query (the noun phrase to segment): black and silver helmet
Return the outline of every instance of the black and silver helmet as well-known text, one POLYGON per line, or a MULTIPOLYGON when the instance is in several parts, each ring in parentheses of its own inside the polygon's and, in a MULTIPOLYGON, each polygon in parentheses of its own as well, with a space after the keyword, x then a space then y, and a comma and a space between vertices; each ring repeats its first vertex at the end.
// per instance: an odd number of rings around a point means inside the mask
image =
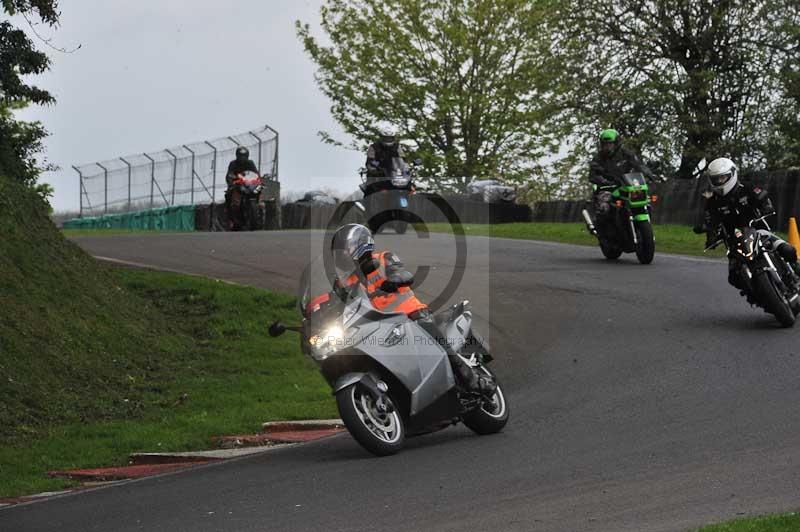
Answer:
POLYGON ((331 242, 331 246, 337 277, 343 282, 357 271, 359 260, 367 254, 371 254, 374 249, 375 243, 370 230, 365 226, 358 224, 346 224, 335 231, 331 242))

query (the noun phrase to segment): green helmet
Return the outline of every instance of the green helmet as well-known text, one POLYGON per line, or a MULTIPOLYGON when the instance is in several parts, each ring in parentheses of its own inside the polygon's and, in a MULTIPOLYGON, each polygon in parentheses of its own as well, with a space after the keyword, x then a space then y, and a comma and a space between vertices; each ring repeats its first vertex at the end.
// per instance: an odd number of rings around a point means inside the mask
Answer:
POLYGON ((600 133, 599 140, 601 143, 608 142, 618 142, 619 138, 619 134, 617 130, 613 129, 605 129, 600 133))
POLYGON ((613 129, 605 129, 600 134, 598 144, 599 153, 605 157, 610 157, 620 148, 620 136, 617 130, 613 129))

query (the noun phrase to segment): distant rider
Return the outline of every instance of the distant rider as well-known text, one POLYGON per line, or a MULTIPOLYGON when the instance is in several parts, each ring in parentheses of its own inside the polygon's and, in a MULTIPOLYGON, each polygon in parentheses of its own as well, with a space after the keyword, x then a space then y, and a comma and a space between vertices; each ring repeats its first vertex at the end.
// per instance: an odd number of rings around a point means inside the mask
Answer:
POLYGON ((491 377, 477 374, 451 347, 433 320, 432 315, 428 307, 417 298, 411 288, 414 281, 413 274, 405 269, 403 264, 395 254, 389 251, 375 252, 372 234, 367 227, 357 224, 349 224, 339 228, 334 234, 331 245, 337 276, 335 290, 340 294, 356 284, 361 283, 375 308, 384 312, 402 312, 417 323, 445 349, 458 383, 469 391, 476 393, 490 394, 494 392, 496 385, 491 377))
POLYGON ((233 186, 233 182, 239 175, 249 171, 258 174, 258 169, 255 163, 249 157, 249 150, 244 146, 240 146, 236 148, 235 159, 229 163, 228 170, 226 176, 227 190, 225 194, 227 212, 232 223, 241 225, 241 192, 233 186))
POLYGON ((640 159, 635 152, 622 145, 621 138, 617 130, 613 129, 606 129, 601 132, 598 141, 598 151, 590 163, 589 181, 594 185, 593 199, 598 228, 601 238, 614 223, 612 204, 612 192, 618 185, 623 175, 632 172, 640 172, 649 180, 655 180, 656 176, 640 159))
POLYGON ((380 136, 378 140, 369 146, 367 154, 366 167, 368 180, 381 179, 387 176, 392 167, 392 160, 395 158, 404 158, 404 153, 402 147, 398 141, 396 132, 391 128, 385 127, 380 130, 380 136))
MULTIPOLYGON (((723 226, 728 236, 732 238, 737 228, 747 227, 751 221, 776 212, 766 190, 754 185, 741 183, 738 179, 738 169, 734 162, 727 158, 719 158, 712 161, 705 171, 712 193, 706 195, 704 219, 704 225, 695 227, 695 233, 707 232, 706 248, 720 239, 723 226)), ((798 272, 797 256, 795 248, 769 231, 766 223, 762 221, 754 225, 763 241, 771 251, 775 251, 788 262, 795 272, 798 272)), ((729 272, 728 281, 751 300, 750 295, 747 291, 747 285, 735 269, 736 263, 731 254, 729 261, 729 272)))

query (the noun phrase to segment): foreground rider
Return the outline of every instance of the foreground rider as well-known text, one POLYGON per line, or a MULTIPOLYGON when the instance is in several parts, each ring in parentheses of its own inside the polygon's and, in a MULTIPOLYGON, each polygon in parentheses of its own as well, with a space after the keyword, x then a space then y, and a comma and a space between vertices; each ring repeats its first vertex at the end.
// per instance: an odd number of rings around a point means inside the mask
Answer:
POLYGON ((597 221, 597 225, 601 238, 604 233, 614 222, 612 204, 612 191, 619 186, 619 181, 625 173, 640 172, 649 180, 655 180, 656 178, 652 171, 642 162, 635 152, 622 145, 620 134, 614 129, 605 129, 600 134, 598 144, 598 151, 590 163, 590 171, 589 180, 594 186, 593 200, 597 221))
POLYGON ((401 146, 398 141, 396 133, 390 128, 386 127, 381 130, 379 139, 368 147, 366 166, 368 178, 377 179, 386 177, 387 173, 391 168, 391 163, 394 158, 403 158, 404 154, 401 146))
POLYGON ((375 252, 373 236, 367 227, 357 224, 348 224, 338 229, 334 235, 331 244, 337 275, 337 285, 334 290, 341 291, 358 283, 362 283, 373 306, 382 312, 402 312, 417 323, 445 349, 458 383, 469 391, 484 394, 492 394, 497 386, 491 377, 477 374, 452 348, 433 320, 428 307, 417 298, 411 288, 414 281, 413 274, 406 270, 398 257, 390 251, 375 252))
MULTIPOLYGON (((706 195, 704 226, 694 227, 697 233, 707 232, 706 248, 710 246, 720 238, 723 226, 727 235, 733 236, 737 228, 747 227, 751 221, 776 212, 766 190, 754 185, 741 183, 738 178, 738 169, 734 162, 727 158, 718 158, 711 162, 705 171, 712 193, 706 195)), ((798 272, 797 256, 795 248, 770 232, 766 223, 762 220, 752 226, 757 229, 761 239, 771 251, 775 251, 791 265, 794 271, 798 272)), ((729 283, 739 289, 743 295, 750 296, 747 292, 747 284, 738 276, 732 254, 729 260, 729 283)))
POLYGON ((249 171, 258 174, 258 169, 255 163, 249 157, 249 150, 244 146, 240 146, 236 148, 235 159, 229 163, 228 170, 226 176, 226 181, 228 188, 225 194, 226 204, 227 210, 232 220, 237 219, 241 216, 241 192, 233 186, 233 182, 239 175, 249 171))

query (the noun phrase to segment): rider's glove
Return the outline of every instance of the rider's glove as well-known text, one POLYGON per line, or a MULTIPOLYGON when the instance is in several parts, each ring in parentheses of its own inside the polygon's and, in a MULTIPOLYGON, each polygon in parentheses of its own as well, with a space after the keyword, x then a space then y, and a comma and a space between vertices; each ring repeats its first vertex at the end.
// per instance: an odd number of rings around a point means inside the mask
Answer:
POLYGON ((391 281, 387 280, 381 284, 379 288, 381 291, 390 293, 392 292, 396 292, 398 288, 396 284, 391 281))

